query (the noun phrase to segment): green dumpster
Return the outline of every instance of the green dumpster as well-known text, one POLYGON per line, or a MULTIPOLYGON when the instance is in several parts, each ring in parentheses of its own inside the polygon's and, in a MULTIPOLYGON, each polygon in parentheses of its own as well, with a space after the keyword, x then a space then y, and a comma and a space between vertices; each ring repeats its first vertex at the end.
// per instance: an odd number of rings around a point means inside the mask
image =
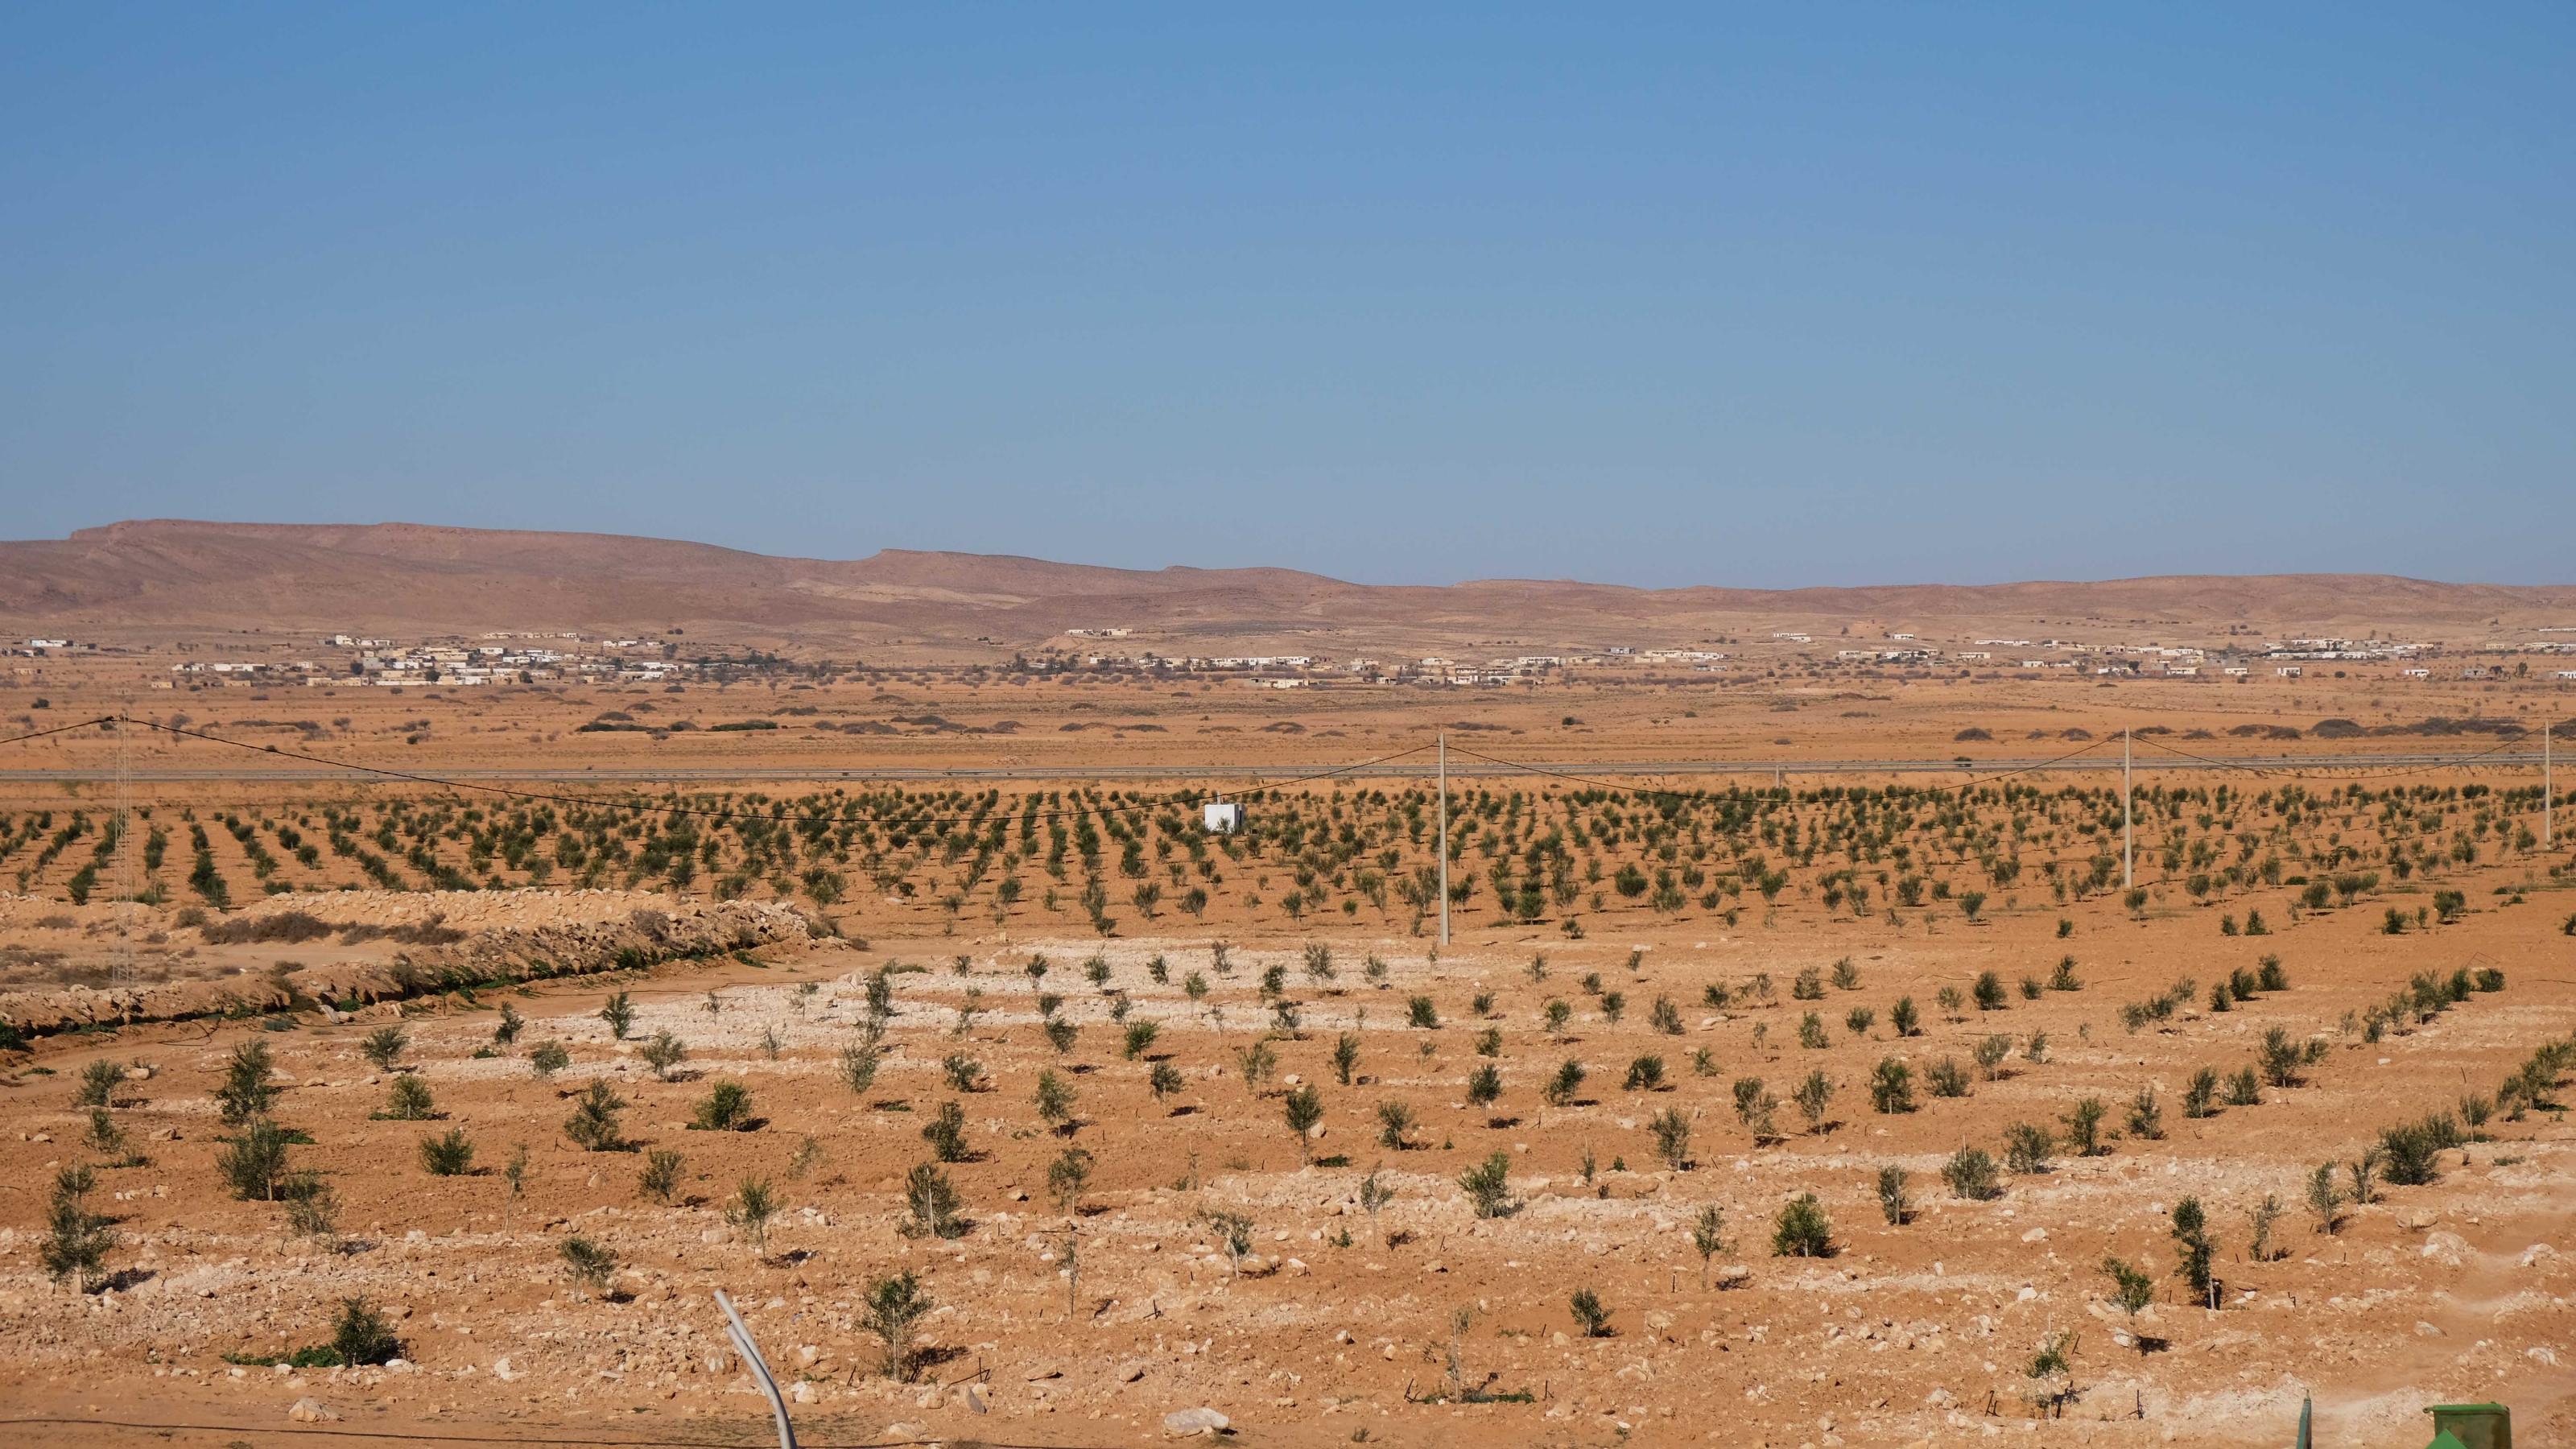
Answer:
POLYGON ((2512 1449, 2510 1412, 2505 1406, 2494 1403, 2468 1403, 2430 1406, 2424 1411, 2433 1416, 2435 1435, 2428 1449, 2512 1449))

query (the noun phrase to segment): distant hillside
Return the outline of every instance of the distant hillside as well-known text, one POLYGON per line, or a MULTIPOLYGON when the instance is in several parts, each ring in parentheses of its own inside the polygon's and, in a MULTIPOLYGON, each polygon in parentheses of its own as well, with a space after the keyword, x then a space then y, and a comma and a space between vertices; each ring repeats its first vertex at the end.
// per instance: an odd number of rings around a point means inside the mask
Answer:
POLYGON ((1131 627, 1143 647, 1231 653, 1333 639, 1333 646, 1447 641, 1542 646, 1673 643, 1783 629, 2008 628, 2208 634, 2236 622, 2263 632, 2389 632, 2472 640, 2576 620, 2576 587, 2459 585, 2375 575, 2193 576, 1981 586, 1905 585, 1763 591, 1712 586, 1650 591, 1567 581, 1486 580, 1439 587, 1368 586, 1277 568, 1124 570, 1017 557, 887 550, 857 561, 780 558, 685 542, 610 535, 479 530, 415 525, 269 525, 150 520, 83 530, 66 539, 0 543, 0 618, 35 629, 101 626, 416 633, 499 629, 664 630, 845 648, 892 644, 929 650, 1031 647, 1074 627, 1131 627))

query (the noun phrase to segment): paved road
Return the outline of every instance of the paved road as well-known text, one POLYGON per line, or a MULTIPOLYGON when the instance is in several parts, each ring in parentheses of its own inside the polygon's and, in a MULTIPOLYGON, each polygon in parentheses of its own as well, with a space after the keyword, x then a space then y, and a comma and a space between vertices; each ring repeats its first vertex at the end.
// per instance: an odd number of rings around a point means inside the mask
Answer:
MULTIPOLYGON (((1422 779, 1433 773, 1429 755, 1403 761, 1338 770, 1329 763, 1282 765, 1254 773, 1215 764, 967 767, 622 767, 578 769, 538 767, 424 770, 416 773, 464 782, 535 783, 953 782, 1124 780, 1217 781, 1246 787, 1335 771, 1335 779, 1422 779)), ((1954 759, 1768 760, 1630 760, 1538 765, 1543 772, 1606 780, 1637 778, 1924 774, 1983 776, 2019 772, 2101 772, 2121 769, 2120 756, 2107 749, 2076 759, 1980 759, 1964 765, 1954 759)), ((2427 770, 2455 766, 2537 770, 2543 758, 2537 750, 2494 753, 2412 753, 2218 757, 2233 765, 2291 773, 2354 769, 2427 770)), ((240 767, 137 767, 128 777, 136 783, 303 783, 364 781, 365 772, 306 765, 260 768, 248 762, 240 767)), ((0 770, 0 783, 106 782, 113 770, 0 770)), ((1529 770, 1459 758, 1454 745, 1448 773, 1459 778, 1522 776, 1529 770)), ((2138 772, 2208 771, 2204 763, 2142 750, 2133 761, 2138 772)))

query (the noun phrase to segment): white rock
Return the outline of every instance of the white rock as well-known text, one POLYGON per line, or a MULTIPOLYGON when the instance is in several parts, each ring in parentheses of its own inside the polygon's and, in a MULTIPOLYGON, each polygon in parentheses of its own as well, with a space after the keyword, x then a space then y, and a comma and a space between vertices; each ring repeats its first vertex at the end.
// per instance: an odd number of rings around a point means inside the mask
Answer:
POLYGON ((307 1423, 336 1421, 340 1416, 310 1396, 297 1399, 288 1412, 288 1417, 295 1422, 307 1423))
POLYGON ((1211 1408, 1200 1407, 1171 1412, 1166 1415, 1162 1423, 1167 1433, 1180 1436, 1221 1433, 1229 1427, 1230 1421, 1227 1416, 1211 1408))

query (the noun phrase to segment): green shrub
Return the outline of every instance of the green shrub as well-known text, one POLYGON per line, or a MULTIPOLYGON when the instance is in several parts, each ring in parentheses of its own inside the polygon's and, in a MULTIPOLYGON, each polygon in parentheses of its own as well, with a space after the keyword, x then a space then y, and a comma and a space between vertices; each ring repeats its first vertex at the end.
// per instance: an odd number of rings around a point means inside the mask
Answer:
POLYGON ((1883 1114, 1905 1113, 1915 1110, 1910 1069, 1903 1061, 1891 1057, 1882 1059, 1875 1070, 1869 1089, 1874 1109, 1883 1114))
POLYGON ((2216 1243, 2208 1231, 2206 1214, 2197 1197, 2185 1196, 2173 1208, 2171 1233, 2176 1253, 2176 1275, 2191 1286, 2194 1301, 2206 1304, 2211 1297, 2212 1267, 2216 1254, 2216 1243))
POLYGON ((2378 1142, 2382 1177, 2393 1186, 2417 1186, 2430 1184, 2438 1179, 2438 1152, 2461 1145, 2465 1138, 2456 1120, 2448 1113, 2435 1113, 2416 1122, 2383 1129, 2378 1142))
POLYGON ((418 1144, 418 1154, 424 1170, 435 1177, 470 1175, 475 1151, 463 1128, 451 1128, 447 1133, 423 1137, 418 1144))
POLYGON ((646 1155, 645 1163, 640 1175, 639 1184, 644 1194, 655 1202, 667 1206, 675 1201, 683 1170, 684 1160, 680 1152, 669 1149, 655 1149, 646 1155))
POLYGON ((883 1369, 888 1377, 903 1380, 911 1379, 911 1344, 919 1321, 930 1313, 936 1304, 909 1270, 892 1277, 877 1280, 870 1286, 861 1318, 862 1325, 881 1339, 884 1346, 883 1369))
POLYGON ((688 1054, 685 1044, 668 1031, 659 1031, 638 1050, 638 1055, 652 1071, 657 1080, 668 1081, 673 1069, 685 1060, 688 1054))
POLYGON ((766 1178, 753 1177, 741 1180, 726 1208, 726 1221, 739 1230, 756 1255, 765 1254, 768 1225, 783 1206, 766 1178))
POLYGON ((433 1094, 424 1081, 416 1075, 404 1074, 395 1077, 389 1086, 387 1106, 375 1116, 388 1120, 414 1121, 429 1120, 435 1116, 433 1094))
POLYGON ((1997 1166, 1991 1156, 1982 1148, 1962 1147, 1944 1165, 1942 1176, 1954 1196, 1971 1201, 1988 1200, 2001 1195, 1997 1166))
POLYGON ((2258 1049, 2258 1061, 2263 1081, 2276 1088, 2289 1088, 2299 1085, 2302 1079, 2298 1069, 2302 1060, 2301 1050, 2283 1027, 2274 1026, 2267 1029, 2258 1049))
POLYGON ((276 1201, 288 1176, 288 1134, 272 1120, 259 1116, 242 1124, 238 1133, 217 1156, 217 1170, 237 1199, 276 1201))
POLYGON ((565 1238, 558 1247, 569 1277, 578 1285, 593 1293, 603 1293, 616 1272, 618 1260, 613 1250, 577 1234, 565 1238))
POLYGON ((75 1102, 76 1106, 87 1108, 106 1108, 112 1106, 114 1092, 123 1083, 125 1069, 113 1060, 100 1059, 90 1062, 83 1070, 75 1102))
POLYGON ((968 1229, 961 1215, 962 1198, 951 1177, 935 1164, 923 1163, 915 1166, 907 1177, 906 1188, 907 1217, 900 1228, 904 1235, 947 1240, 962 1236, 968 1229))
POLYGON ((2196 1070, 2186 1090, 2184 1112, 2185 1118, 2197 1120, 2216 1115, 2216 1099, 2219 1083, 2215 1069, 2204 1067, 2196 1070))
POLYGON ((2165 1134, 2162 1122, 2162 1110, 2155 1088, 2151 1085, 2142 1088, 2132 1100, 2125 1123, 2130 1134, 2143 1140, 2162 1140, 2165 1134))
POLYGON ((409 1043, 407 1035, 399 1025, 387 1025, 372 1032, 362 1041, 361 1048, 366 1059, 380 1071, 391 1070, 409 1043))
POLYGON ((942 1163, 958 1163, 970 1160, 971 1154, 965 1138, 963 1108, 958 1102, 951 1100, 942 1103, 928 1123, 921 1130, 921 1135, 932 1148, 938 1161, 942 1163))
POLYGON ((564 1133, 577 1146, 589 1152, 631 1151, 631 1144, 622 1136, 617 1116, 628 1104, 617 1096, 604 1079, 593 1079, 583 1094, 575 1100, 575 1112, 564 1124, 564 1133))
POLYGON ((1611 1336, 1609 1325, 1611 1314, 1592 1289, 1586 1287, 1575 1291, 1570 1298, 1570 1310, 1586 1338, 1601 1338, 1611 1336))
POLYGON ((1677 1171, 1687 1170, 1692 1129, 1689 1117, 1677 1107, 1668 1108, 1649 1119, 1647 1126, 1655 1141, 1658 1154, 1670 1169, 1677 1171))
POLYGON ((238 1126, 270 1114, 280 1090, 269 1080, 273 1070, 273 1055, 266 1042, 254 1040, 239 1044, 228 1058, 225 1081, 216 1093, 222 1122, 228 1126, 238 1126))
POLYGON ((390 1322, 362 1297, 345 1298, 334 1326, 332 1346, 343 1365, 355 1366, 381 1365, 400 1355, 402 1345, 390 1322))
POLYGON ((1829 1257, 1833 1251, 1829 1220, 1814 1193, 1804 1193, 1784 1206, 1775 1220, 1772 1249, 1774 1256, 1829 1257))
POLYGON ((2067 1131, 2068 1144, 2079 1158, 2101 1155, 2109 1150, 2103 1140, 2102 1123, 2109 1110, 2099 1098, 2087 1096, 2075 1103, 2061 1120, 2067 1131))
POLYGON ((1973 1049, 1973 1057, 1982 1077, 1990 1081, 1995 1079, 2002 1063, 2010 1053, 2012 1041, 2008 1035, 1994 1034, 1980 1039, 1973 1049))
POLYGON ((716 1083, 697 1105, 690 1125, 693 1130, 727 1132, 749 1130, 754 1120, 751 1094, 745 1084, 739 1081, 729 1080, 716 1083))
POLYGON ((107 1254, 114 1247, 118 1237, 108 1216, 89 1210, 87 1196, 95 1187, 95 1173, 86 1164, 63 1167, 57 1172, 38 1258, 51 1280, 72 1283, 78 1292, 87 1293, 101 1276, 107 1254))
POLYGON ((1461 1174, 1457 1183, 1468 1196, 1476 1216, 1482 1220, 1507 1216, 1513 1209, 1508 1180, 1510 1154, 1498 1150, 1481 1163, 1461 1174))

